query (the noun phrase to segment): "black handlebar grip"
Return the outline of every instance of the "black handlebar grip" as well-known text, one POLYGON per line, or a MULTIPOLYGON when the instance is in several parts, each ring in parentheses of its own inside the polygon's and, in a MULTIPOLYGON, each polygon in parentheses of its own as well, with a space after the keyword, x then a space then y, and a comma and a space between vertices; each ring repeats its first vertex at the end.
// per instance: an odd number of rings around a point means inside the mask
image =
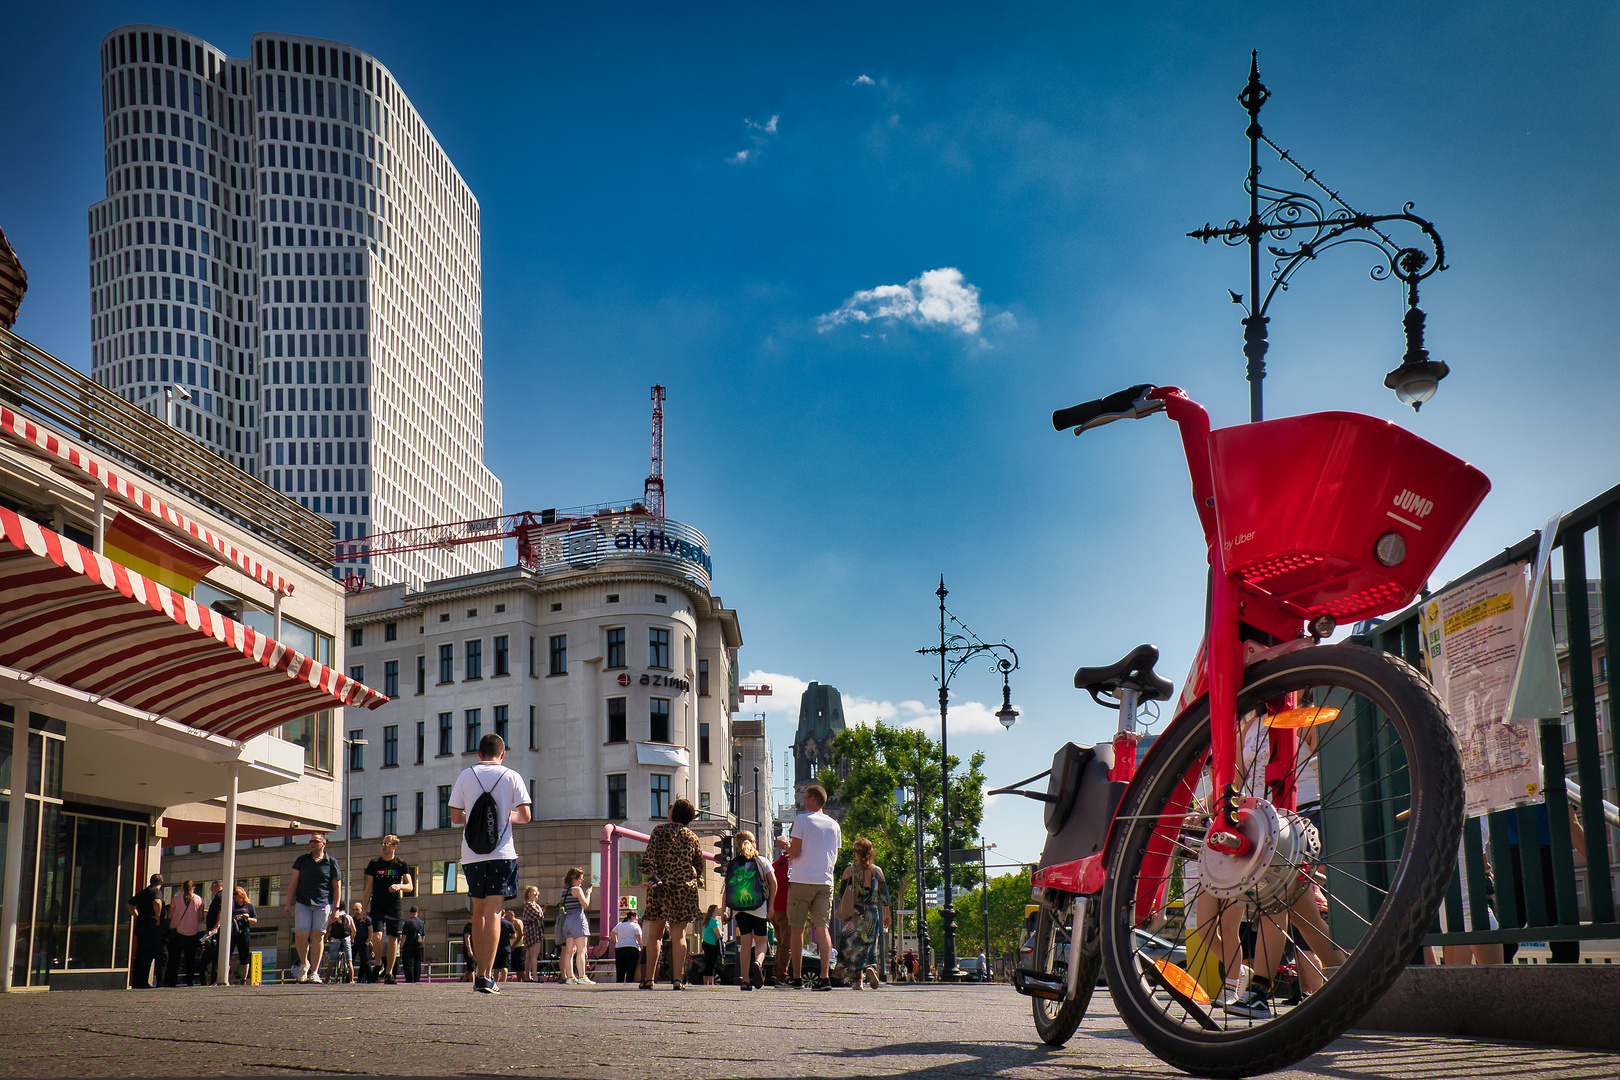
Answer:
POLYGON ((1059 431, 1080 426, 1100 416, 1128 411, 1137 399, 1154 388, 1154 384, 1140 384, 1102 398, 1055 411, 1052 415, 1052 422, 1055 429, 1059 431))

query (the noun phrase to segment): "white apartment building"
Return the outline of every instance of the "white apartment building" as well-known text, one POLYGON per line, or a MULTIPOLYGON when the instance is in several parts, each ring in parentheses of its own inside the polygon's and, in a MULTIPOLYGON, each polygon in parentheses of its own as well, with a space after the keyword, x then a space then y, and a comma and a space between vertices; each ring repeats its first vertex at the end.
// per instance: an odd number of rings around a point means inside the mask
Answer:
MULTIPOLYGON (((502 486, 483 464, 480 213, 477 201, 388 70, 371 56, 338 42, 255 34, 246 59, 231 58, 204 40, 161 26, 125 26, 105 37, 101 49, 106 195, 89 209, 92 376, 97 382, 176 425, 218 455, 330 521, 336 542, 407 528, 497 516, 502 486)), ((372 581, 416 582, 499 567, 500 547, 495 542, 386 555, 352 568, 372 581)))

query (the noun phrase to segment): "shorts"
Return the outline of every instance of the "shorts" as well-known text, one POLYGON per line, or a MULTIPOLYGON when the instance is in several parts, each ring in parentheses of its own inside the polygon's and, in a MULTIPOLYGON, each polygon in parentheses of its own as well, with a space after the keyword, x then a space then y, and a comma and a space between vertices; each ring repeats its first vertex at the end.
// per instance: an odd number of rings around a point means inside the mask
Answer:
POLYGON ((790 883, 788 899, 788 918, 791 926, 798 927, 808 922, 818 928, 825 928, 829 925, 832 909, 832 886, 828 884, 795 883, 790 883))
POLYGON ((332 960, 352 961, 352 938, 345 937, 338 939, 330 939, 329 944, 329 955, 332 960))
POLYGON ((586 916, 583 911, 569 911, 562 917, 562 934, 565 940, 584 938, 589 937, 589 928, 586 916))
POLYGON ((332 913, 331 904, 319 905, 312 905, 299 901, 294 903, 294 932, 324 932, 332 913))
POLYGON ((765 937, 768 932, 768 924, 765 917, 746 912, 740 912, 735 915, 737 934, 742 935, 765 937))
POLYGON ((400 931, 401 917, 397 914, 379 914, 375 910, 370 914, 373 934, 381 936, 385 944, 390 937, 397 937, 400 931))
POLYGON ((470 898, 479 899, 499 895, 511 900, 518 895, 518 865, 516 859, 497 859, 462 864, 462 875, 470 898))

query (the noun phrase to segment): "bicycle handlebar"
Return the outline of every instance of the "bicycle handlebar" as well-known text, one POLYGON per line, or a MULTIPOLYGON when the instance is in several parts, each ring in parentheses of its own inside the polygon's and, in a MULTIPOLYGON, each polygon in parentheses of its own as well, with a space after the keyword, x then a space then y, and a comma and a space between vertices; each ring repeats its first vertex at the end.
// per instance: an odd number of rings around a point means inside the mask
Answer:
POLYGON ((1149 400, 1145 396, 1156 388, 1151 384, 1140 384, 1098 399, 1055 411, 1052 415, 1053 427, 1059 431, 1073 427, 1078 435, 1085 430, 1121 419, 1137 419, 1162 410, 1165 404, 1161 401, 1149 400))

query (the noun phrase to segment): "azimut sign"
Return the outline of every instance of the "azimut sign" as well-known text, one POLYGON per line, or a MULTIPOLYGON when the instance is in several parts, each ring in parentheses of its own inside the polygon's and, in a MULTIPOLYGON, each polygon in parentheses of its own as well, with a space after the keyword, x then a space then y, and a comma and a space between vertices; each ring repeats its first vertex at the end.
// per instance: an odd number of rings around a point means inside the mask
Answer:
POLYGON ((712 566, 709 554, 702 546, 661 530, 649 529, 645 530, 637 529, 617 533, 614 539, 615 549, 622 551, 642 551, 669 556, 691 562, 702 567, 708 574, 712 575, 712 566))

